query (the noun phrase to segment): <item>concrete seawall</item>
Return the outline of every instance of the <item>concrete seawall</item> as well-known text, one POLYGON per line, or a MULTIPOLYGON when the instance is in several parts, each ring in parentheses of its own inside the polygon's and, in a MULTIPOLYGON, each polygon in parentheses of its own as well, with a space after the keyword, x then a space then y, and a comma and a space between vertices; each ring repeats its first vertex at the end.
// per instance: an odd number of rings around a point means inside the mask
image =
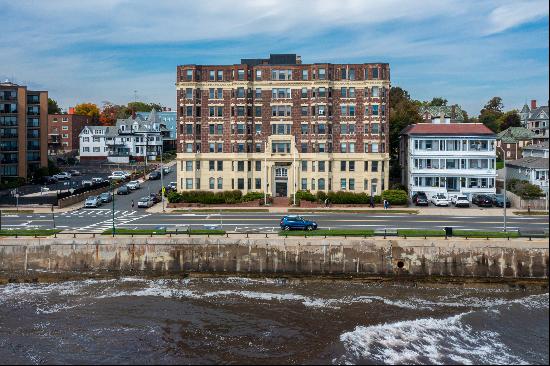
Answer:
POLYGON ((27 273, 48 271, 58 274, 83 273, 96 273, 158 275, 168 275, 188 272, 299 275, 322 275, 435 276, 487 278, 548 278, 549 247, 547 239, 536 240, 516 239, 511 240, 499 239, 486 240, 476 239, 398 239, 290 238, 286 239, 174 238, 157 237, 149 238, 105 238, 51 239, 2 239, 0 243, 0 276, 5 278, 16 277, 27 273))

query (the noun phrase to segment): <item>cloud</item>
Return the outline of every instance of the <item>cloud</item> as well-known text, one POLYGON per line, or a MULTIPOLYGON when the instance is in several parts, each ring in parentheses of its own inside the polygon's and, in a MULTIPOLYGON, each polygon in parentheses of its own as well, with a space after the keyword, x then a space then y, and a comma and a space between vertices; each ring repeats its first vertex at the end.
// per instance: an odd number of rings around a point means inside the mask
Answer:
POLYGON ((493 34, 502 32, 514 27, 546 17, 547 19, 549 12, 549 5, 547 0, 532 0, 530 1, 515 1, 498 6, 490 13, 488 18, 489 22, 489 27, 486 32, 486 34, 493 34))
POLYGON ((502 95, 507 105, 533 98, 548 100, 548 3, 540 1, 491 1, 427 0, 420 3, 404 0, 375 1, 355 0, 331 0, 309 1, 282 0, 200 1, 97 0, 93 2, 68 0, 24 1, 0 0, 3 28, 16 31, 0 33, 0 78, 14 77, 29 86, 47 90, 65 107, 84 101, 124 103, 133 100, 134 89, 141 97, 175 107, 175 65, 189 63, 237 63, 240 58, 263 57, 271 53, 299 53, 304 62, 391 62, 393 84, 406 87, 414 98, 427 99, 439 94, 463 105, 472 113, 485 103, 487 94, 502 95))

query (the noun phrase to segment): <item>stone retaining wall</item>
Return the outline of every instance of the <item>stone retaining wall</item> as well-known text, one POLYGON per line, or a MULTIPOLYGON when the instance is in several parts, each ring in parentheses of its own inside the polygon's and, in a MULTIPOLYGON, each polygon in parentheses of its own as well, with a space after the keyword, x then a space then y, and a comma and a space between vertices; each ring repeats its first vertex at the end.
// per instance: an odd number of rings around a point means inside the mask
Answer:
POLYGON ((94 239, 2 239, 0 246, 0 272, 7 276, 34 270, 43 271, 54 271, 58 274, 80 272, 103 273, 124 273, 164 275, 188 272, 260 273, 299 275, 328 275, 343 274, 399 276, 451 276, 490 278, 548 278, 548 240, 502 239, 487 240, 443 239, 384 239, 378 238, 364 239, 322 238, 254 239, 211 238, 117 238, 94 239))

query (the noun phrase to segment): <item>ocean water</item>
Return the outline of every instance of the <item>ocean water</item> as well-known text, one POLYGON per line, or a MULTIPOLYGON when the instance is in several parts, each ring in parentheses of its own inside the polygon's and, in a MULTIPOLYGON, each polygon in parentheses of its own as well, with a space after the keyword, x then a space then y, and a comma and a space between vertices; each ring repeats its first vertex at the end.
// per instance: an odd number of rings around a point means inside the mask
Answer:
POLYGON ((153 279, 128 277, 119 279, 78 281, 49 284, 12 284, 0 286, 0 364, 91 363, 208 364, 212 363, 241 364, 549 364, 549 294, 545 291, 412 286, 334 281, 296 281, 239 278, 153 279))

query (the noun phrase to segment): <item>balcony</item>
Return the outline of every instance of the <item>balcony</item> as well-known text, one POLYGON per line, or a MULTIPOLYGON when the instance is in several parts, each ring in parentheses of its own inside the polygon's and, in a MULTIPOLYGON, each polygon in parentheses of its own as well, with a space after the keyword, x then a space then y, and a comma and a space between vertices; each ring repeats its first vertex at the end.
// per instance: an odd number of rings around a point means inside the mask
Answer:
POLYGON ((16 133, 2 133, 4 134, 0 134, 0 138, 10 139, 11 138, 17 138, 18 136, 18 134, 16 133))
POLYGON ((18 160, 16 159, 2 159, 1 161, 0 159, 0 163, 3 164, 17 164, 18 162, 18 160))

